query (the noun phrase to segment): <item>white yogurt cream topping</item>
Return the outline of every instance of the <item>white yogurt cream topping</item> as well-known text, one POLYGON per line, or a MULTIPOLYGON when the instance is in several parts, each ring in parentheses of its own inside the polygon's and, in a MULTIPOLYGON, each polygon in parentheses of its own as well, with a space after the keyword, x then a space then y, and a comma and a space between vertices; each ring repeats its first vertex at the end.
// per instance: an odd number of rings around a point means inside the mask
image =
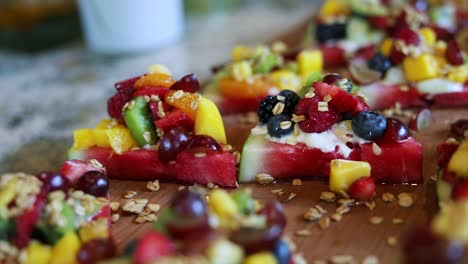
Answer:
POLYGON ((285 144, 291 144, 302 143, 307 145, 308 147, 320 149, 322 152, 327 153, 332 152, 336 150, 345 157, 348 157, 353 150, 346 145, 347 142, 360 144, 370 142, 363 139, 354 134, 354 132, 347 127, 346 123, 351 121, 343 121, 332 126, 332 128, 326 131, 319 133, 307 133, 300 130, 299 135, 295 136, 292 132, 279 138, 270 136, 267 132, 267 128, 266 125, 258 125, 251 130, 251 134, 256 135, 265 135, 266 139, 271 140, 269 141, 285 144))

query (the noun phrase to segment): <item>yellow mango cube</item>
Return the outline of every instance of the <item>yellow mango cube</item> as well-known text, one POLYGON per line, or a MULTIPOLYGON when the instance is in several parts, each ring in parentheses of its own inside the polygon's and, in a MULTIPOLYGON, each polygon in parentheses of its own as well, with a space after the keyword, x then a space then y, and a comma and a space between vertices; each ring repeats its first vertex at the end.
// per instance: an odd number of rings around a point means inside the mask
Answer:
POLYGON ((95 139, 96 145, 99 147, 110 147, 110 144, 109 139, 106 132, 109 129, 94 129, 93 131, 95 139))
POLYGON ((457 176, 462 177, 468 178, 468 161, 467 156, 468 158, 468 140, 462 143, 455 152, 452 156, 449 162, 448 167, 449 171, 454 172, 457 176))
POLYGON ((403 62, 403 67, 407 80, 411 82, 415 82, 433 78, 437 77, 439 72, 438 62, 436 58, 429 54, 424 54, 417 57, 406 57, 403 62))
POLYGON ((121 126, 118 126, 108 129, 105 130, 106 135, 107 135, 110 147, 112 148, 115 153, 120 154, 121 154, 137 145, 130 132, 126 127, 121 126))
POLYGON ((207 135, 212 137, 223 144, 227 144, 223 121, 220 113, 216 105, 210 100, 202 96, 199 101, 199 105, 196 113, 195 120, 195 124, 194 131, 196 135, 207 135))
POLYGON ((26 249, 26 254, 27 258, 24 264, 48 264, 51 257, 51 247, 37 242, 31 242, 26 249))
POLYGON ((437 39, 437 37, 435 33, 432 29, 428 27, 425 27, 421 29, 420 28, 419 32, 422 36, 426 43, 430 46, 434 45, 437 39))
POLYGON ((440 213, 436 215, 436 216, 432 222, 432 230, 437 234, 450 239, 461 241, 465 243, 468 242, 468 228, 466 228, 466 224, 468 220, 468 200, 462 200, 457 202, 451 202, 442 207, 440 213))
POLYGON ((382 54, 383 55, 387 57, 389 56, 392 48, 393 42, 391 38, 387 38, 385 39, 384 39, 380 46, 380 51, 382 54))
POLYGON ((273 81, 277 87, 281 90, 289 89, 290 90, 297 92, 301 89, 301 78, 298 76, 293 72, 286 70, 279 70, 272 72, 270 75, 273 81))
POLYGON ((362 177, 370 176, 371 170, 370 164, 366 162, 360 161, 355 161, 336 159, 331 161, 330 167, 330 171, 329 186, 330 190, 338 193, 344 191, 346 192, 353 182, 362 177))
POLYGON ((76 256, 81 246, 80 241, 78 237, 74 231, 72 231, 67 233, 54 245, 49 263, 52 264, 77 264, 77 260, 76 256))
POLYGON ((324 17, 334 16, 341 15, 345 15, 349 13, 350 12, 350 8, 347 0, 326 0, 322 5, 320 11, 319 16, 324 17))
POLYGON ((96 145, 96 143, 93 131, 94 130, 87 128, 83 129, 80 129, 73 131, 73 135, 74 141, 73 148, 79 150, 83 149, 87 149, 96 145))
POLYGON ((112 120, 108 119, 103 119, 96 125, 95 129, 105 129, 110 128, 114 125, 113 124, 112 120))
POLYGON ((245 259, 244 264, 277 264, 278 262, 276 258, 272 253, 268 252, 261 252, 257 253, 250 255, 245 259))
POLYGON ((254 53, 254 51, 252 48, 245 46, 240 45, 235 47, 232 50, 231 56, 233 61, 240 61, 252 57, 254 53))
POLYGON ((101 219, 82 226, 79 230, 79 235, 81 239, 82 242, 85 243, 88 241, 101 238, 106 239, 110 236, 109 235, 107 224, 107 220, 103 219, 101 219))
POLYGON ((313 73, 322 71, 323 67, 323 58, 322 54, 320 50, 306 50, 301 52, 298 56, 297 61, 298 59, 299 72, 301 76, 303 79, 307 79, 313 73))

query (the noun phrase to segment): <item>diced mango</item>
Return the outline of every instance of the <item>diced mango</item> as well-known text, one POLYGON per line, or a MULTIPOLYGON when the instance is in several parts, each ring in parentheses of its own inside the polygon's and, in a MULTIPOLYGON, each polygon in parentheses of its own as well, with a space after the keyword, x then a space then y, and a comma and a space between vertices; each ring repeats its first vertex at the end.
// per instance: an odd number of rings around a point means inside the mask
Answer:
POLYGON ((250 255, 245 259, 244 264, 277 264, 278 262, 276 258, 272 253, 268 252, 261 252, 257 253, 250 255))
POLYGON ((319 16, 324 17, 334 16, 341 15, 345 15, 349 13, 350 12, 350 8, 348 4, 348 1, 344 0, 326 0, 322 5, 320 11, 319 16))
POLYGON ((434 56, 428 54, 424 54, 417 57, 413 57, 409 56, 404 59, 403 63, 403 67, 407 80, 411 82, 422 81, 422 80, 434 78, 438 76, 439 70, 438 63, 434 56))
POLYGON ((94 129, 93 131, 95 139, 96 145, 99 147, 110 147, 110 144, 109 139, 106 132, 109 129, 94 129))
POLYGON ((239 62, 233 63, 231 66, 231 74, 234 79, 238 81, 246 80, 248 77, 252 76, 253 72, 252 68, 249 62, 245 61, 241 61, 239 62))
POLYGON ((306 50, 301 52, 298 56, 297 61, 298 59, 299 72, 302 78, 304 79, 308 78, 311 74, 322 71, 323 67, 323 58, 322 54, 320 50, 306 50))
POLYGON ((454 172, 457 176, 462 177, 468 178, 468 139, 461 144, 452 156, 449 162, 448 167, 449 171, 454 172))
POLYGON ((461 200, 461 201, 449 203, 442 207, 440 213, 436 216, 432 222, 432 230, 437 234, 441 236, 450 240, 456 240, 465 242, 468 242, 468 228, 466 228, 466 224, 468 220, 468 200, 461 200))
POLYGON ((301 89, 301 78, 298 76, 293 72, 286 70, 279 70, 272 72, 270 75, 273 81, 280 90, 283 90, 288 89, 297 92, 301 89))
POLYGON ((33 242, 28 245, 26 252, 27 258, 24 264, 48 264, 51 257, 51 251, 52 251, 50 246, 42 244, 38 242, 33 242))
POLYGON ((206 251, 206 255, 211 263, 216 263, 235 264, 240 263, 244 257, 244 253, 242 248, 236 244, 227 240, 222 239, 214 242, 210 245, 206 251))
POLYGON ((254 51, 252 48, 245 46, 240 45, 235 47, 232 50, 231 56, 233 61, 240 61, 252 57, 254 53, 254 51))
POLYGON ((430 46, 434 45, 437 39, 437 37, 435 33, 432 29, 428 27, 425 27, 421 29, 420 28, 419 32, 422 36, 426 43, 430 46))
POLYGON ((79 129, 74 131, 73 132, 74 141, 73 148, 79 150, 83 149, 87 149, 91 147, 96 145, 96 143, 93 131, 94 130, 87 128, 83 129, 79 129))
POLYGON ((223 121, 220 113, 216 105, 210 100, 202 96, 199 101, 199 105, 196 114, 194 131, 196 135, 207 135, 212 137, 221 143, 226 144, 226 136, 223 121))
POLYGON ((380 46, 380 51, 382 54, 383 55, 387 57, 389 56, 392 48, 393 42, 391 38, 387 38, 385 39, 384 39, 380 46))
POLYGON ((102 238, 107 239, 109 236, 109 232, 107 224, 107 220, 103 219, 102 220, 98 220, 82 226, 79 230, 79 235, 81 239, 82 242, 85 243, 88 241, 95 239, 102 238))
POLYGON ((71 231, 66 234, 54 245, 49 263, 52 264, 77 264, 77 260, 76 256, 80 248, 80 241, 78 237, 75 232, 71 231))
POLYGON ((238 206, 228 193, 224 190, 220 189, 214 189, 210 194, 209 205, 211 209, 218 217, 222 218, 227 219, 231 218, 240 213, 238 206))
POLYGON ((95 129, 104 129, 111 128, 113 123, 112 120, 108 119, 103 119, 96 125, 95 129))
POLYGON ((461 65, 463 66, 458 66, 453 68, 453 70, 448 73, 447 78, 452 81, 461 83, 465 83, 468 79, 468 66, 466 65, 461 65))
POLYGON ((165 65, 159 64, 155 64, 148 67, 148 73, 152 74, 155 73, 166 74, 164 75, 172 76, 172 74, 170 70, 165 65))
POLYGON ((370 176, 371 168, 369 163, 361 161, 355 161, 336 159, 331 161, 330 167, 330 171, 329 186, 330 190, 338 193, 344 191, 346 192, 353 182, 361 177, 365 177, 370 176))
POLYGON ((0 208, 4 207, 5 208, 15 197, 18 191, 17 184, 17 178, 11 178, 0 191, 0 208))
POLYGON ((137 145, 130 132, 127 128, 122 126, 119 126, 109 129, 108 128, 105 132, 108 138, 109 144, 115 153, 120 154, 121 154, 137 145))

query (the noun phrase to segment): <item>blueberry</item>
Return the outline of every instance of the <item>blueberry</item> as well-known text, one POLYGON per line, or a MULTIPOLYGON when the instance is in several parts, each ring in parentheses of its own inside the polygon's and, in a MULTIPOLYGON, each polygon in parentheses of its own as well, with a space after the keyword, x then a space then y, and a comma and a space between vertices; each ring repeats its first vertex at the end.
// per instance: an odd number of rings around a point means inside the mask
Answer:
POLYGON ((330 23, 318 24, 315 31, 315 39, 320 43, 324 43, 331 40, 337 40, 344 39, 346 36, 346 23, 339 22, 337 23, 330 23))
POLYGON ((356 115, 352 119, 352 128, 354 132, 360 137, 364 139, 373 141, 383 136, 385 131, 387 127, 387 122, 386 118, 382 115, 376 112, 370 111, 363 111, 356 115))
POLYGON ((273 253, 275 256, 278 262, 278 264, 287 264, 290 262, 291 254, 290 250, 287 243, 285 241, 281 240, 279 240, 275 245, 273 249, 273 253))
POLYGON ((293 131, 294 125, 290 120, 291 119, 287 115, 281 114, 280 115, 276 115, 271 118, 270 119, 267 124, 267 126, 268 134, 273 137, 280 137, 293 131), (289 121, 289 127, 288 125, 287 121, 288 123, 289 121))
POLYGON ((386 57, 380 53, 375 53, 373 57, 368 61, 368 67, 373 70, 382 73, 383 76, 387 71, 392 65, 392 64, 389 58, 386 57))

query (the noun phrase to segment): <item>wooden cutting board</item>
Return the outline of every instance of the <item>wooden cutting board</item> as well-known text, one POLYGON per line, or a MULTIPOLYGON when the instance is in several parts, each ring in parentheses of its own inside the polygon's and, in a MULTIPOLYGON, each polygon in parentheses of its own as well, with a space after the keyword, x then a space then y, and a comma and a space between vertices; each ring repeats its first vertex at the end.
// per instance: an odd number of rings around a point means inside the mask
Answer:
MULTIPOLYGON (((261 200, 275 199, 276 195, 270 191, 276 189, 283 189, 287 194, 295 193, 296 197, 284 204, 288 222, 286 233, 297 245, 297 251, 302 253, 311 264, 313 260, 325 260, 337 255, 352 255, 358 262, 370 255, 377 256, 382 263, 397 263, 399 258, 400 244, 391 247, 387 242, 388 237, 396 237, 399 242, 406 230, 415 224, 427 221, 436 210, 436 201, 434 187, 434 181, 430 178, 436 174, 436 145, 448 138, 448 127, 455 120, 468 117, 468 108, 458 108, 454 109, 441 109, 433 110, 434 123, 426 130, 412 134, 424 144, 424 172, 425 182, 422 186, 378 185, 377 192, 376 207, 372 210, 363 205, 354 207, 338 222, 331 222, 329 228, 322 230, 316 222, 307 222, 302 218, 307 209, 318 204, 328 211, 327 215, 331 216, 338 207, 336 203, 327 203, 319 200, 320 193, 327 190, 327 184, 323 182, 303 180, 303 186, 293 186, 291 181, 280 182, 265 186, 261 186, 257 184, 248 184, 240 186, 252 188, 254 197, 261 200), (415 203, 411 208, 401 208, 397 202, 389 203, 382 202, 381 195, 384 191, 397 195, 402 192, 408 192, 414 197, 415 203), (374 216, 383 217, 383 222, 379 224, 370 224, 369 219, 374 216), (311 235, 303 237, 295 235, 296 230, 308 229, 311 235), (404 223, 398 224, 391 223, 394 218, 402 219, 404 223)), ((111 181, 111 196, 113 201, 124 202, 123 194, 130 190, 139 192, 137 198, 148 198, 151 202, 166 206, 172 194, 177 191, 179 185, 172 183, 161 183, 161 189, 157 192, 150 192, 146 190, 146 182, 111 181)), ((114 236, 120 249, 131 240, 138 237, 151 228, 151 224, 133 224, 134 217, 122 215, 120 220, 112 226, 114 236)), ((239 116, 229 116, 224 118, 229 142, 239 151, 252 125, 239 122, 239 116)))

